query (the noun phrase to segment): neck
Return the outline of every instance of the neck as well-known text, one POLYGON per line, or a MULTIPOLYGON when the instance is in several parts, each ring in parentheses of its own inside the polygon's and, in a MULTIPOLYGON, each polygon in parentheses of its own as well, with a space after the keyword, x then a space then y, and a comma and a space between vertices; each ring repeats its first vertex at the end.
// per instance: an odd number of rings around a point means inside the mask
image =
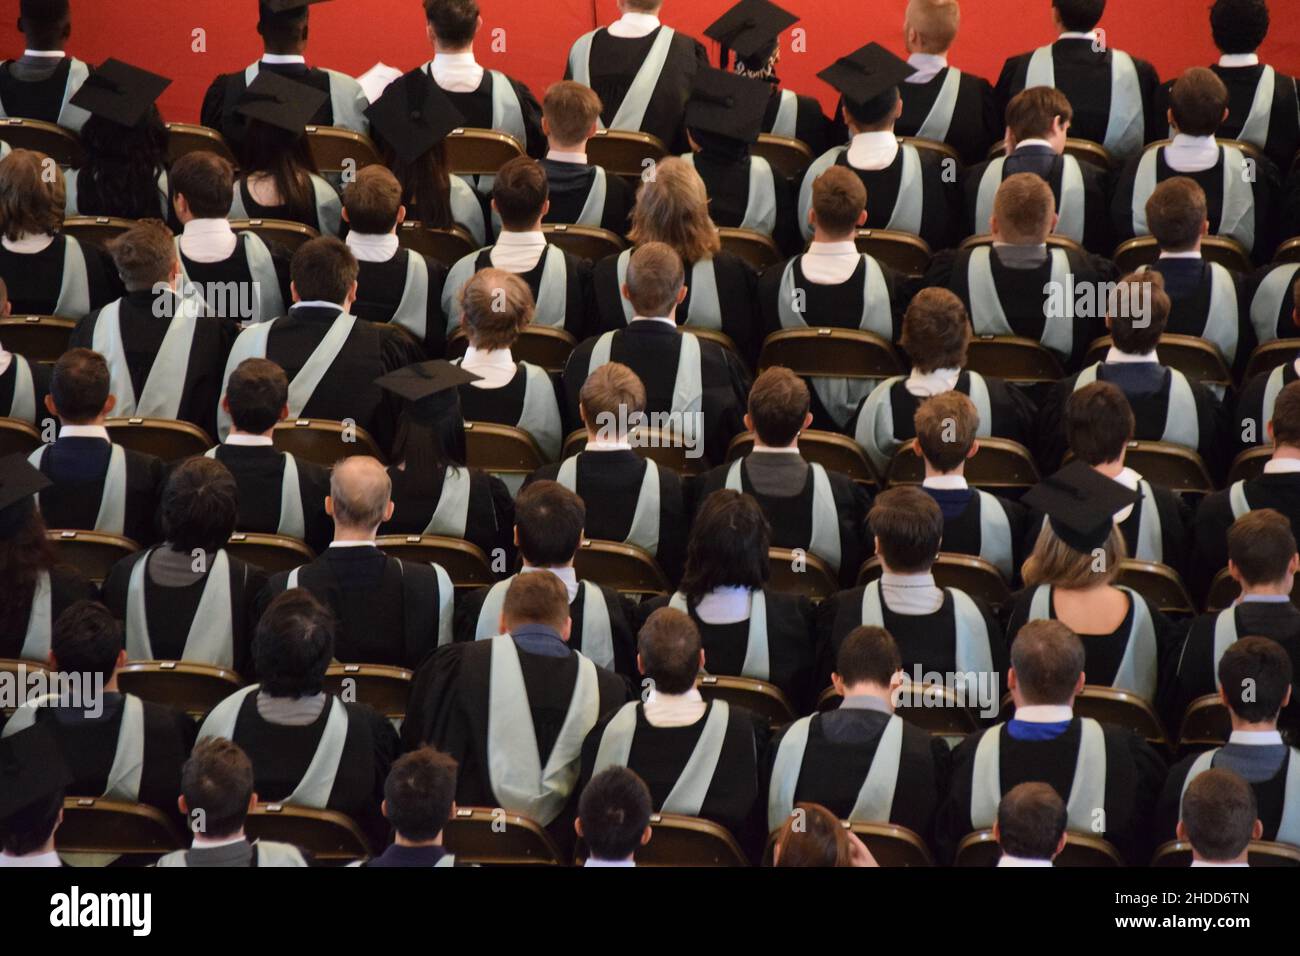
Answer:
POLYGON ((537 570, 568 569, 574 566, 573 556, 566 562, 562 564, 556 564, 542 565, 536 564, 523 557, 522 562, 524 567, 537 570))
POLYGON ((882 572, 895 576, 919 576, 932 574, 932 566, 909 570, 899 570, 891 567, 881 555, 881 564, 882 572))
POLYGON ((1275 448, 1271 457, 1274 460, 1300 460, 1300 447, 1278 444, 1275 448))
POLYGON ((574 143, 562 143, 553 138, 548 138, 548 149, 559 152, 578 153, 585 153, 587 150, 588 141, 584 139, 574 143))
POLYGON ((891 689, 871 681, 866 681, 851 685, 845 685, 843 689, 843 697, 871 696, 880 699, 888 703, 891 713, 894 709, 893 700, 891 689))
POLYGON ((1289 576, 1276 582, 1253 584, 1246 584, 1242 581, 1242 596, 1290 596, 1293 586, 1293 578, 1289 576))
POLYGON ((933 466, 929 460, 923 458, 924 464, 924 478, 929 478, 944 477, 951 476, 964 477, 964 462, 954 469, 949 471, 942 471, 933 466))
POLYGON ((346 542, 359 541, 374 542, 378 526, 367 528, 358 528, 336 525, 333 540, 337 542, 346 542))
MULTIPOLYGON (((100 427, 104 426, 108 415, 102 414, 91 420, 85 421, 75 421, 60 417, 60 427, 70 426, 77 427, 100 427)), ((1300 452, 1298 452, 1296 457, 1300 457, 1300 452)))
POLYGON ((828 243, 851 242, 856 241, 856 231, 853 230, 842 233, 832 233, 823 229, 819 226, 815 226, 813 241, 819 243, 828 243))
POLYGON ((103 689, 104 693, 119 693, 118 678, 118 671, 115 669, 105 682, 103 689))
POLYGON ((1248 864, 1248 860, 1249 846, 1240 855, 1233 859, 1229 860, 1209 860, 1198 852, 1193 847, 1193 859, 1198 862, 1205 863, 1210 863, 1219 865, 1238 864, 1248 864))
POLYGON ((755 435, 754 442, 754 449, 780 450, 783 449, 798 449, 798 435, 794 440, 783 446, 782 445, 770 444, 764 442, 755 435))
POLYGON ((395 833, 394 843, 399 846, 411 848, 438 847, 442 845, 443 841, 443 835, 441 831, 433 839, 420 841, 412 840, 405 837, 399 832, 395 833))
POLYGON ((1276 716, 1272 719, 1255 722, 1246 721, 1230 710, 1229 712, 1232 731, 1253 732, 1277 732, 1277 721, 1276 716))
POLYGON ((473 52, 473 43, 472 40, 469 44, 457 47, 446 44, 441 41, 435 41, 434 49, 436 54, 461 54, 473 52))
POLYGON ((516 233, 531 233, 540 232, 542 228, 542 220, 540 215, 536 220, 529 224, 518 226, 507 225, 503 222, 502 229, 503 232, 516 233))
POLYGON ((1111 461, 1103 462, 1093 466, 1094 470, 1108 478, 1115 479, 1125 469, 1124 456, 1122 453, 1120 457, 1111 461))
POLYGON ((267 438, 273 437, 275 425, 261 433, 242 430, 232 425, 230 433, 231 436, 239 435, 252 436, 267 438))

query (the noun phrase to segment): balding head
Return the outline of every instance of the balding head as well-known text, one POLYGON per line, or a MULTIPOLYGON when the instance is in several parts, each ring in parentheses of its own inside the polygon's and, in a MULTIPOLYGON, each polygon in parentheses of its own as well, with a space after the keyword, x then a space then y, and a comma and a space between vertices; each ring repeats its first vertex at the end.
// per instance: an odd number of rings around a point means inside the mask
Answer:
POLYGON ((326 501, 326 510, 334 519, 336 540, 342 538, 371 538, 380 524, 392 516, 391 481, 384 467, 377 459, 367 456, 354 456, 337 461, 331 472, 330 495, 326 501))

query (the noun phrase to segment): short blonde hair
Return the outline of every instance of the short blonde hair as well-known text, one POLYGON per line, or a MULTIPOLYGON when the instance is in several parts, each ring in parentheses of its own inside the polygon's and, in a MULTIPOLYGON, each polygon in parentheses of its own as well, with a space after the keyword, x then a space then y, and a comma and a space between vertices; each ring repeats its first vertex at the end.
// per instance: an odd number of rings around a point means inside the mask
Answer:
POLYGON ((958 0, 910 0, 905 13, 905 22, 920 36, 921 48, 918 52, 937 54, 945 53, 953 44, 957 36, 960 24, 960 8, 958 0))
POLYGON ((1014 243, 1043 243, 1052 230, 1052 217, 1055 212, 1055 197, 1047 181, 1032 173, 1018 173, 1006 178, 998 188, 994 203, 994 214, 998 221, 999 232, 1008 241, 1014 243))
POLYGON ((676 307, 678 296, 685 282, 685 269, 681 258, 671 246, 662 242, 647 242, 635 248, 629 259, 626 281, 628 296, 635 314, 648 317, 665 316, 676 307))
POLYGON ((1119 563, 1128 556, 1125 540, 1118 526, 1113 527, 1099 555, 1094 552, 1078 551, 1060 538, 1047 520, 1040 531, 1031 554, 1022 565, 1022 578, 1027 589, 1043 584, 1066 590, 1082 590, 1113 582, 1119 572, 1119 563), (1102 559, 1101 570, 1094 568, 1098 557, 1102 559))
POLYGON ((460 293, 461 323, 471 344, 478 348, 489 350, 508 348, 515 342, 522 329, 532 321, 535 306, 531 291, 528 286, 518 275, 495 268, 488 268, 479 271, 465 284, 460 293))
POLYGON ((627 366, 616 362, 609 362, 599 367, 588 376, 579 392, 579 403, 588 424, 594 428, 598 426, 600 415, 619 415, 620 408, 625 410, 626 415, 645 411, 646 393, 643 383, 633 370, 627 366))
POLYGON ((555 82, 546 91, 543 103, 543 116, 547 121, 551 133, 560 144, 575 144, 585 139, 593 123, 597 122, 602 110, 602 103, 598 95, 589 87, 570 80, 555 82))
POLYGON ((655 241, 665 243, 674 249, 686 264, 708 259, 721 250, 721 244, 716 227, 709 215, 707 190, 703 181, 693 166, 679 157, 669 157, 659 161, 650 178, 643 181, 639 188, 631 219, 632 223, 628 236, 634 245, 655 241))

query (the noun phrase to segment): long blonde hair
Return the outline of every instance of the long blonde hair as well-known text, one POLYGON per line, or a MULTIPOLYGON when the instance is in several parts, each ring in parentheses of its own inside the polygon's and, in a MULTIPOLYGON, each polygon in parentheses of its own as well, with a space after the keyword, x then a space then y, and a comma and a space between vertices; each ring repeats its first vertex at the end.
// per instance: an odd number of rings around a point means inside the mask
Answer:
POLYGON ((1054 532, 1049 521, 1045 521, 1031 553, 1022 566, 1022 577, 1027 588, 1043 584, 1066 590, 1083 590, 1112 583, 1119 573, 1119 563, 1128 556, 1126 544, 1118 526, 1113 527, 1104 545, 1096 551, 1088 552, 1079 551, 1064 541, 1054 532))
POLYGON ((669 157, 658 161, 651 178, 644 180, 638 190, 629 237, 634 245, 652 241, 662 242, 672 247, 688 266, 698 261, 710 258, 720 251, 721 244, 716 227, 709 215, 707 189, 694 167, 679 157, 669 157))

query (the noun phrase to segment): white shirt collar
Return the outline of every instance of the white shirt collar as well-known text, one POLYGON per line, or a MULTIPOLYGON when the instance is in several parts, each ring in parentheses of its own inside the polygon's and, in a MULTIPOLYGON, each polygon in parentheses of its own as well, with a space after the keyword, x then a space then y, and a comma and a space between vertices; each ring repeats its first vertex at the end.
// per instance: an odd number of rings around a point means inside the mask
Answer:
POLYGON ((1000 858, 996 867, 1053 867, 1053 862, 1049 859, 1033 859, 1013 856, 1005 853, 1000 858))
POLYGON ((66 58, 66 53, 62 50, 43 50, 25 49, 23 55, 27 57, 66 58))
POLYGON ((1098 30, 1094 29, 1086 32, 1070 31, 1064 31, 1058 35, 1058 40, 1069 39, 1081 39, 1095 42, 1099 39, 1098 30))
POLYGON ((1219 161, 1220 148, 1214 136, 1194 136, 1177 132, 1174 136, 1170 145, 1164 148, 1163 155, 1166 162, 1175 172, 1198 172, 1211 168, 1219 161))
POLYGON ((311 308, 334 309, 344 312, 348 311, 343 304, 322 300, 304 300, 293 304, 292 308, 311 308))
POLYGON ((106 441, 111 441, 106 427, 99 425, 77 425, 65 424, 59 429, 58 438, 96 438, 106 441))
POLYGON ((466 352, 461 364, 463 368, 476 367, 481 368, 514 369, 515 365, 510 348, 496 349, 481 349, 471 345, 467 347, 466 352))
POLYGON ((1031 146, 1042 147, 1053 149, 1053 145, 1045 139, 1041 138, 1027 138, 1016 143, 1016 149, 1018 150, 1023 147, 1027 147, 1031 146))
POLYGON ((922 483, 922 487, 937 490, 968 490, 968 483, 963 475, 946 474, 926 477, 922 483))
MULTIPOLYGON (((1125 467, 1112 479, 1132 490, 1137 490, 1141 475, 1131 468, 1125 467)), ((1114 520, 1116 524, 1121 524, 1129 518, 1136 504, 1136 503, 1125 506, 1114 514, 1114 520)))
POLYGON ((608 28, 608 32, 615 37, 628 38, 638 38, 648 35, 661 25, 659 18, 654 14, 639 12, 626 12, 608 28))
POLYGON ((586 151, 578 152, 566 151, 554 149, 550 149, 547 154, 546 158, 553 161, 586 165, 588 160, 586 151))
POLYGON ((622 451, 631 450, 630 442, 626 439, 611 441, 606 441, 598 439, 590 439, 583 448, 583 452, 622 451))
POLYGON ((677 328, 676 320, 674 316, 657 316, 653 317, 647 316, 633 315, 633 321, 650 321, 663 323, 671 326, 677 328))
POLYGON ((193 219, 185 224, 180 239, 181 250, 184 255, 197 262, 206 263, 223 261, 233 254, 240 240, 226 219, 193 219))
POLYGON ((261 62, 268 65, 305 65, 305 57, 301 55, 264 53, 261 58, 261 62))
POLYGON ((540 230, 518 231, 503 230, 496 239, 496 245, 511 247, 525 247, 532 248, 546 245, 546 236, 540 230))
POLYGON ((801 455, 797 443, 791 446, 779 447, 763 446, 755 445, 752 449, 752 453, 779 453, 801 455))
POLYGON ((211 849, 243 842, 247 839, 242 830, 236 834, 224 837, 211 839, 205 838, 201 834, 195 833, 192 840, 192 849, 211 849))
POLYGON ((859 132, 853 136, 848 149, 847 158, 849 165, 857 169, 870 171, 884 169, 893 163, 897 155, 899 147, 897 137, 893 130, 859 132))
POLYGON ((543 567, 524 565, 521 570, 524 573, 540 571, 549 571, 559 578, 566 588, 570 604, 576 599, 579 588, 579 583, 574 567, 543 567))
POLYGON ((651 687, 643 706, 643 713, 648 723, 656 727, 685 727, 696 723, 704 716, 708 706, 699 691, 694 686, 683 694, 665 694, 651 687))
POLYGON ((807 256, 852 256, 855 260, 861 255, 853 239, 826 242, 818 241, 812 241, 803 255, 807 256))
POLYGON ((1300 473, 1300 459, 1285 458, 1281 459, 1273 458, 1264 464, 1264 474, 1287 474, 1300 473))
POLYGON ((1059 723, 1071 720, 1073 716, 1073 711, 1071 705, 1026 705, 1015 709, 1014 714, 1014 720, 1029 723, 1059 723))
POLYGON ((636 868, 635 859, 610 861, 600 860, 593 858, 589 858, 583 863, 584 868, 636 868))
POLYGON ((1218 867, 1222 868, 1245 867, 1250 867, 1248 862, 1243 863, 1231 862, 1229 863, 1204 860, 1193 860, 1190 867, 1218 867))
POLYGON ((273 439, 269 436, 241 433, 230 433, 224 443, 231 446, 254 447, 260 447, 273 446, 273 439))
POLYGON ((0 246, 7 250, 16 254, 35 254, 44 251, 53 243, 55 236, 51 234, 26 234, 15 240, 11 240, 7 236, 0 238, 0 246))
POLYGON ((349 548, 372 547, 376 547, 374 539, 368 540, 360 540, 332 541, 329 546, 331 548, 349 548))
POLYGON ((1146 353, 1125 353, 1113 345, 1108 351, 1104 362, 1108 364, 1123 364, 1156 363, 1160 362, 1156 350, 1146 353))
POLYGON ((1227 743, 1251 746, 1283 746, 1283 740, 1278 730, 1266 731, 1254 731, 1232 730, 1227 743))
POLYGON ((1202 253, 1198 250, 1182 251, 1177 252, 1171 251, 1162 251, 1159 256, 1160 259, 1194 259, 1198 260, 1203 258, 1202 253))
POLYGON ((347 236, 345 241, 358 261, 374 263, 388 262, 396 255, 400 247, 399 239, 395 233, 377 234, 362 234, 351 230, 347 236))
POLYGON ((483 67, 477 63, 472 49, 460 52, 437 52, 428 65, 428 72, 440 88, 452 92, 474 92, 482 82, 484 71, 483 67))
POLYGON ((56 851, 37 853, 20 856, 14 856, 0 851, 0 868, 47 868, 62 867, 62 863, 56 851))
POLYGON ((1224 54, 1219 57, 1218 65, 1224 68, 1237 68, 1254 66, 1259 64, 1259 58, 1257 53, 1234 54, 1224 54))
POLYGON ((749 619, 753 592, 746 587, 730 586, 715 589, 702 597, 695 609, 696 614, 705 624, 718 625, 732 624, 749 619))
POLYGON ((917 71, 912 75, 906 78, 905 82, 913 84, 921 84, 926 83, 949 65, 946 55, 917 52, 911 54, 906 62, 917 71))
POLYGON ((923 372, 914 367, 905 382, 905 387, 909 394, 917 397, 928 398, 951 391, 955 388, 961 372, 961 368, 943 368, 934 370, 930 372, 923 372))
POLYGON ((944 593, 935 583, 933 575, 929 572, 917 574, 900 574, 884 570, 880 579, 882 601, 892 612, 909 616, 921 616, 934 613, 942 607, 944 600, 944 593))

